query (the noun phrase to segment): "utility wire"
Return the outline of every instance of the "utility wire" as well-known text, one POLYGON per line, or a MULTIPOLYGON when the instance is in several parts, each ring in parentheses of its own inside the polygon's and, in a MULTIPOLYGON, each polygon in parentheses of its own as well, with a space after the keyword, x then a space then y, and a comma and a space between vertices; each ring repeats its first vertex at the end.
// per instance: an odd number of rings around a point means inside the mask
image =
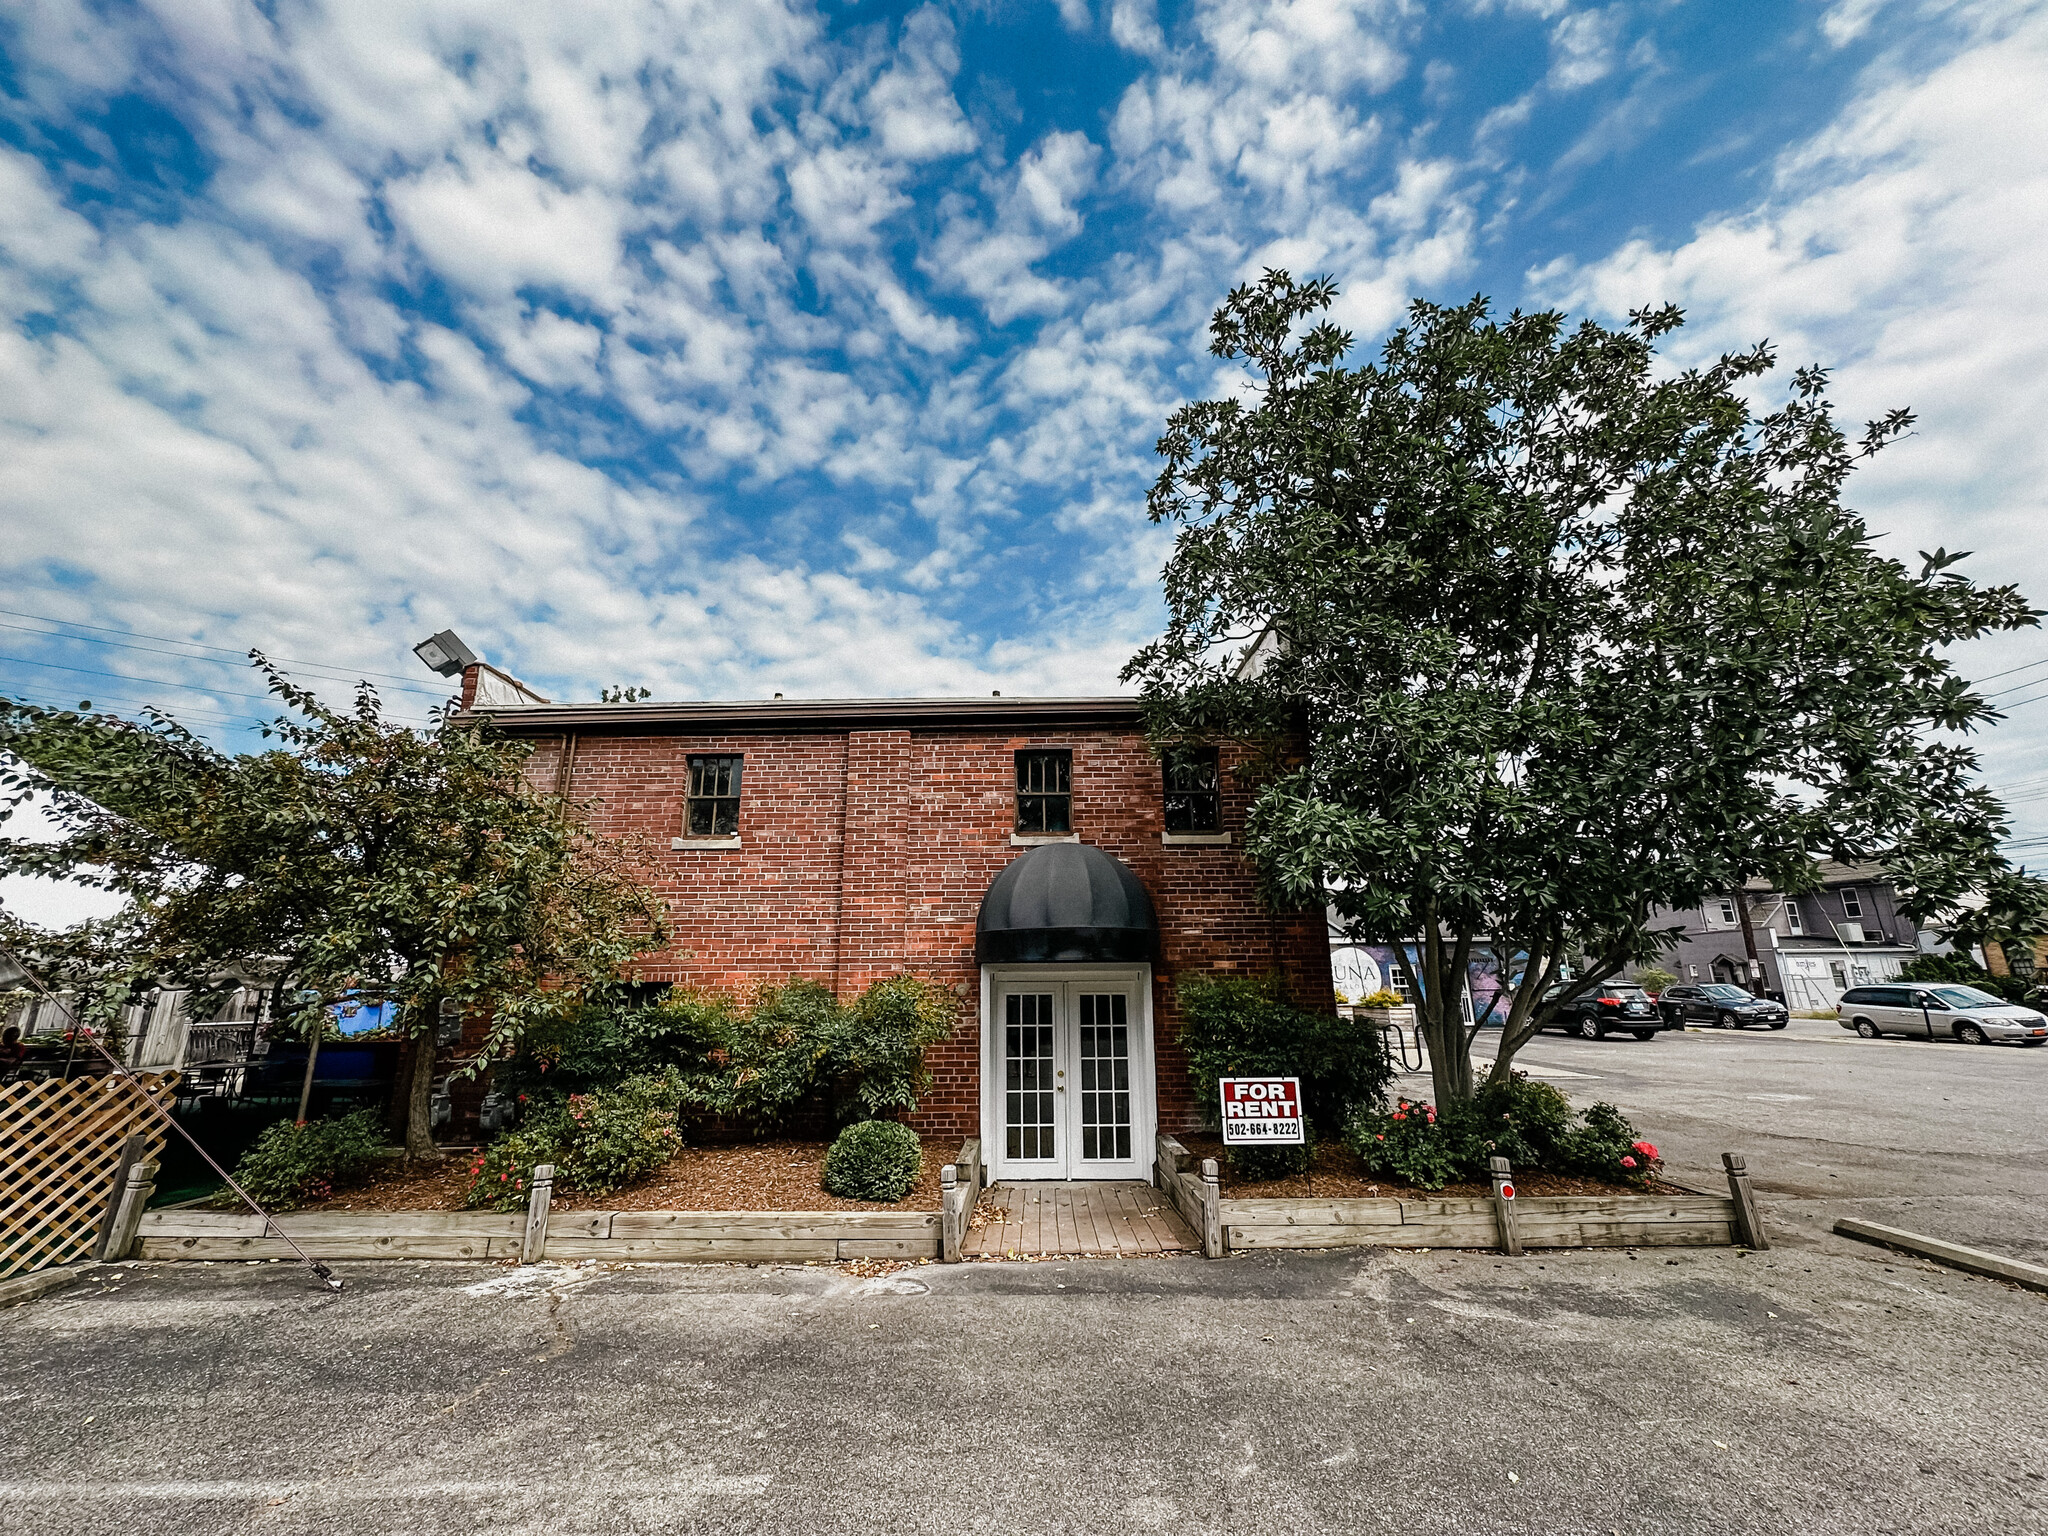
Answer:
MULTIPOLYGON (((0 622, 1 629, 72 643, 84 643, 166 656, 207 665, 247 668, 251 658, 244 652, 237 659, 196 655, 159 646, 144 646, 87 635, 70 635, 50 630, 35 629, 30 626, 0 622)), ((392 682, 381 691, 401 691, 441 698, 440 690, 392 682)), ((319 681, 356 681, 357 677, 340 668, 327 667, 326 671, 335 674, 330 677, 313 674, 319 681)), ((295 667, 318 666, 322 664, 292 663, 295 667)))
MULTIPOLYGON (((325 1265, 309 1256, 213 1157, 166 1107, 145 1091, 138 1096, 171 1129, 177 1131, 250 1209, 265 1220, 264 1236, 274 1231, 329 1289, 339 1293, 345 1285, 325 1265)), ((0 953, 11 960, 34 991, 71 1019, 74 1042, 81 1037, 103 1057, 117 1076, 133 1078, 134 1074, 101 1044, 96 1034, 80 1020, 75 1010, 46 988, 17 951, 0 944, 0 953)))
POLYGON ((2048 666, 2048 658, 2043 658, 1975 679, 1973 685, 2041 667, 2048 666))
POLYGON ((277 695, 255 695, 160 679, 139 677, 100 670, 81 668, 17 657, 0 655, 0 662, 16 664, 154 686, 164 686, 221 698, 247 699, 259 702, 273 702, 283 711, 290 707, 277 695))
MULTIPOLYGON (((0 698, 9 698, 60 710, 75 708, 78 702, 105 702, 132 706, 136 708, 162 708, 153 701, 106 693, 93 687, 94 701, 67 700, 47 691, 0 685, 0 698)), ((181 709, 177 718, 181 721, 195 720, 207 723, 253 729, 271 723, 266 718, 249 715, 232 715, 200 709, 181 709)))
MULTIPOLYGON (((186 646, 199 650, 211 651, 247 660, 247 651, 158 636, 9 610, 0 609, 0 615, 16 618, 26 618, 49 624, 96 631, 111 635, 124 635, 132 639, 156 640, 168 644, 186 646)), ((371 672, 357 674, 333 664, 282 657, 274 657, 270 659, 289 665, 322 668, 347 674, 349 681, 357 676, 386 679, 409 687, 416 691, 433 692, 421 687, 416 678, 371 672)), ((65 638, 85 639, 81 636, 65 638)))

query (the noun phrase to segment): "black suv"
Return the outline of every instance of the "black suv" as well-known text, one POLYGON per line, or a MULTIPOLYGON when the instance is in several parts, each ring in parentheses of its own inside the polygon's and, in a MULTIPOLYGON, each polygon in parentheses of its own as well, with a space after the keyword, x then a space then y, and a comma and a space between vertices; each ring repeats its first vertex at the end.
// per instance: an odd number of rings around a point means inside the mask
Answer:
MULTIPOLYGON (((1553 1016, 1546 1026, 1596 1040, 1616 1031, 1631 1033, 1640 1041, 1650 1041, 1663 1025, 1645 990, 1634 983, 1612 981, 1603 983, 1572 1001, 1553 1016)), ((1549 1003, 1568 989, 1563 983, 1546 991, 1544 1001, 1549 1003)))
POLYGON ((1789 1016, 1786 1006, 1771 1000, 1756 997, 1741 987, 1728 984, 1676 985, 1666 988, 1660 996, 1659 1005, 1667 1027, 1680 1028, 1692 1023, 1708 1023, 1721 1028, 1743 1028, 1752 1025, 1763 1025, 1774 1030, 1787 1028, 1789 1016))

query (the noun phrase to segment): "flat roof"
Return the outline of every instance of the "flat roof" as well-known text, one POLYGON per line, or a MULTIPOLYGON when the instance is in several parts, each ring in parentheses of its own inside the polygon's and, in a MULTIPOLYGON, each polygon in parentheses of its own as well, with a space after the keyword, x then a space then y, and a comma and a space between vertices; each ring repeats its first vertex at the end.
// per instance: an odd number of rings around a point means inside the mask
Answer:
POLYGON ((830 699, 555 704, 470 710, 456 718, 469 721, 489 716, 502 731, 515 736, 550 735, 568 732, 614 734, 735 734, 887 729, 1109 727, 1135 728, 1139 722, 1140 701, 1132 695, 1052 698, 830 699))

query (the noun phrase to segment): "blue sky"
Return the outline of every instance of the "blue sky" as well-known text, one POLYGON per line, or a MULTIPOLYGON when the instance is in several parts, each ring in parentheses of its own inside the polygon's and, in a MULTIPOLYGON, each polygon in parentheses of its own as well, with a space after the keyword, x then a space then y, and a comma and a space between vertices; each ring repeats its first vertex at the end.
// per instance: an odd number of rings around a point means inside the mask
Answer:
MULTIPOLYGON (((1502 0, 1175 4, 1114 0, 938 5, 715 3, 15 3, 0 18, 0 304, 0 688, 48 699, 162 702, 240 744, 259 691, 220 660, 255 643, 323 675, 382 674, 402 711, 436 696, 409 646, 443 626, 557 698, 630 682, 675 697, 1100 692, 1161 618, 1155 584, 1167 537, 1142 518, 1153 440, 1174 405, 1223 386, 1202 329, 1227 288, 1271 264, 1339 279, 1341 317, 1368 347, 1413 296, 1562 306, 1608 318, 1667 299, 1688 308, 1680 361, 1770 336, 1788 360, 1829 363, 1852 419, 1910 404, 1921 430, 1860 479, 1853 496, 1894 549, 1977 548, 1973 575, 2018 581, 2047 606, 2048 326, 2039 274, 2048 218, 2048 26, 2041 6, 1851 0, 1760 5, 1502 0)), ((2048 666, 1985 751, 2032 837, 2048 834, 2048 666)), ((2040 633, 1970 647, 1977 675, 2048 659, 2040 633)))

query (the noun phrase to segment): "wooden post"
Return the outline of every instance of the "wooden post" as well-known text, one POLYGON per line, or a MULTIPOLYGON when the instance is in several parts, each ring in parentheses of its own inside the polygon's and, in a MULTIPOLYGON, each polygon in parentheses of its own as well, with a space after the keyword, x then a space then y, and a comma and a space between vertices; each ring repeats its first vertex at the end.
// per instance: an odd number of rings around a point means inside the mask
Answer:
POLYGON ((115 1234, 117 1220, 131 1167, 142 1158, 146 1149, 146 1139, 139 1134, 131 1134, 124 1140, 112 1178, 100 1226, 100 1236, 92 1254, 95 1260, 104 1261, 110 1258, 109 1247, 115 1234))
POLYGON ((522 1244, 521 1264, 538 1263, 545 1254, 554 1164, 541 1164, 534 1168, 530 1189, 529 1208, 522 1244))
POLYGON ((1502 1249, 1508 1256, 1521 1256, 1523 1251, 1516 1226, 1515 1193, 1511 1177, 1511 1168, 1508 1158, 1496 1155, 1489 1159, 1494 1205, 1502 1249))
POLYGON ((942 1166, 940 1173, 941 1193, 941 1262, 951 1263, 960 1261, 963 1237, 959 1196, 960 1188, 956 1164, 949 1163, 942 1166))
POLYGON ((1743 1245, 1754 1250, 1767 1250, 1770 1246, 1760 1219, 1743 1154, 1728 1152, 1722 1158, 1733 1203, 1737 1238, 1743 1245))
POLYGON ((1206 1258, 1221 1258, 1224 1252, 1220 1213, 1220 1176, 1217 1160, 1205 1157, 1201 1164, 1202 1250, 1206 1258))
POLYGON ((130 1165, 112 1221, 101 1245, 101 1257, 108 1262, 128 1258, 135 1247, 142 1217, 153 1192, 158 1163, 144 1158, 130 1165))

